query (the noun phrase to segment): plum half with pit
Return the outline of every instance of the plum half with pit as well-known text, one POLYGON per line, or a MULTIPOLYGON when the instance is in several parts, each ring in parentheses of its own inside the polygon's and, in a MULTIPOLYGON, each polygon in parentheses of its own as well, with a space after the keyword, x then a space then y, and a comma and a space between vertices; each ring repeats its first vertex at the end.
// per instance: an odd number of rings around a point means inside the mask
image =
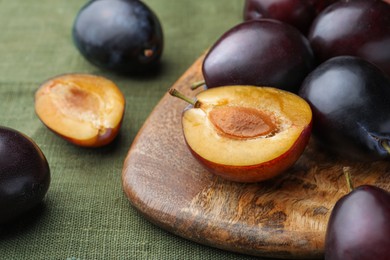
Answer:
POLYGON ((322 62, 333 57, 347 55, 360 57, 373 63, 390 76, 390 5, 382 0, 358 0, 350 1, 342 0, 331 5, 321 12, 313 22, 308 37, 313 50, 317 58, 322 62))
POLYGON ((321 143, 335 153, 344 157, 362 160, 380 160, 390 158, 390 112, 390 80, 384 72, 374 65, 358 57, 346 56, 338 56, 323 63, 310 73, 303 83, 299 93, 311 106, 313 113, 313 133, 321 143))
POLYGON ((73 39, 76 46, 82 55, 93 64, 104 69, 125 74, 130 74, 154 71, 157 67, 163 50, 163 31, 159 20, 155 13, 142 1, 136 0, 96 0, 94 1, 89 1, 79 12, 73 24, 73 39))
POLYGON ((6 127, 0 127, 0 224, 10 222, 32 209, 42 202, 48 190, 50 182, 50 169, 45 156, 35 142, 29 137, 16 130, 6 127))
POLYGON ((287 24, 271 19, 259 19, 241 23, 235 26, 223 34, 211 48, 203 61, 202 70, 203 75, 207 88, 232 85, 243 85, 268 86, 290 91, 296 93, 305 76, 315 67, 315 60, 309 43, 305 37, 295 28, 287 24))
MULTIPOLYGON (((300 97, 290 92, 268 87, 244 86, 225 86, 221 87, 208 89, 197 94, 196 101, 186 100, 192 103, 184 112, 182 116, 182 125, 185 141, 194 157, 210 172, 228 180, 240 182, 256 182, 269 179, 283 173, 295 163, 304 151, 310 137, 312 116, 310 106, 300 97)), ((174 89, 169 92, 175 96, 180 96, 174 89)))

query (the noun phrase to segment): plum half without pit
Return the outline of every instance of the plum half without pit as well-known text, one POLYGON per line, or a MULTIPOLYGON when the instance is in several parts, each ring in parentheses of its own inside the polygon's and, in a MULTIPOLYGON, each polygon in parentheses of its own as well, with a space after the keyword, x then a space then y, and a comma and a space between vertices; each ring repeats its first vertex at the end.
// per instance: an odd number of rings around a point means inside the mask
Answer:
POLYGON ((35 94, 35 109, 36 113, 40 119, 49 129, 66 140, 76 145, 86 147, 99 147, 104 146, 112 142, 119 132, 123 118, 125 109, 125 99, 123 94, 114 82, 103 77, 87 74, 66 74, 51 79, 42 84, 35 94))
POLYGON ((242 86, 224 86, 205 90, 196 95, 196 101, 191 100, 173 88, 169 91, 171 95, 181 98, 191 103, 184 111, 182 117, 182 126, 185 141, 192 155, 210 172, 228 180, 240 182, 258 182, 272 178, 282 173, 293 165, 302 154, 310 138, 312 117, 310 106, 301 98, 293 93, 270 87, 242 86))

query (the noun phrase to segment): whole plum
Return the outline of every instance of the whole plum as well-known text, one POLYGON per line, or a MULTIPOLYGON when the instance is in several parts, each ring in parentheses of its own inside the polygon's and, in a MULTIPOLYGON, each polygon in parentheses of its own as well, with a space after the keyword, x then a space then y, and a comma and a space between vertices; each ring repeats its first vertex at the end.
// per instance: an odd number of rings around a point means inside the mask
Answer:
POLYGON ((308 38, 316 56, 321 62, 333 57, 346 55, 357 56, 373 63, 390 76, 390 5, 382 0, 355 0, 353 1, 341 0, 329 6, 320 13, 313 22, 308 35, 308 38))
POLYGON ((136 0, 97 0, 89 1, 79 12, 73 26, 73 39, 76 46, 84 57, 93 64, 99 67, 116 72, 127 74, 149 71, 155 69, 158 65, 163 48, 163 32, 159 19, 155 14, 144 2, 136 0))
POLYGON ((374 65, 359 57, 347 56, 339 56, 330 59, 320 65, 307 76, 300 89, 299 95, 308 101, 312 109, 313 115, 313 133, 321 143, 332 151, 342 156, 362 160, 376 160, 390 158, 390 112, 390 80, 384 72, 374 65))
POLYGON ((278 20, 289 24, 299 29, 302 33, 306 34, 312 22, 318 13, 324 9, 327 6, 337 1, 335 0, 304 0, 306 1, 298 0, 246 0, 244 7, 244 20, 249 20, 263 18, 269 18, 278 20))
POLYGON ((257 19, 244 22, 237 25, 226 32, 216 41, 207 54, 203 62, 202 70, 206 85, 208 88, 231 85, 244 85, 267 86, 273 87, 293 92, 296 92, 307 74, 314 68, 315 62, 313 54, 308 41, 297 29, 289 25, 273 19, 257 19))
POLYGON ((384 260, 389 259, 390 253, 390 242, 389 238, 390 230, 390 225, 388 221, 390 217, 390 193, 387 191, 378 187, 370 185, 361 185, 337 201, 331 213, 327 228, 325 240, 325 260, 343 260, 347 259, 366 260, 384 260))
POLYGON ((43 153, 33 140, 25 135, 13 129, 4 127, 0 127, 0 224, 10 221, 37 206, 43 199, 49 187, 50 181, 50 171, 48 163, 43 153))

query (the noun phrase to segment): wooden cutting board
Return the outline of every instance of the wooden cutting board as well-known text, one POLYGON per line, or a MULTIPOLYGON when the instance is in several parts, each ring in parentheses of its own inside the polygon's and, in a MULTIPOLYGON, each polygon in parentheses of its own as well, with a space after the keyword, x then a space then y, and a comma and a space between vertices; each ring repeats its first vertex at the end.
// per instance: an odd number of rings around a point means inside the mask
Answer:
MULTIPOLYGON (((130 149, 124 163, 122 175, 123 189, 131 204, 149 220, 162 228, 182 237, 199 243, 231 251, 260 256, 280 258, 321 258, 323 254, 325 233, 328 219, 334 204, 339 198, 348 192, 342 168, 350 165, 355 186, 363 184, 373 184, 390 191, 390 162, 363 163, 338 160, 320 149, 312 138, 305 151, 294 167, 281 176, 263 183, 247 184, 230 182, 212 175, 203 169, 188 151, 183 138, 181 126, 181 114, 187 103, 166 94, 156 107, 139 132, 130 149)), ((191 83, 202 80, 201 66, 204 55, 197 60, 173 86, 189 96, 195 96, 196 92, 190 90, 191 83)))

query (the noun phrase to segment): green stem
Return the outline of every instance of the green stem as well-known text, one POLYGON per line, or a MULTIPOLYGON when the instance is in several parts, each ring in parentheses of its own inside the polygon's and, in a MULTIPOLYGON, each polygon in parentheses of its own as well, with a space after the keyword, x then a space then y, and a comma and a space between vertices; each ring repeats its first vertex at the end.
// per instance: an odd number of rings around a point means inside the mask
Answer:
POLYGON ((196 105, 196 101, 186 96, 177 90, 173 88, 172 87, 169 91, 169 94, 173 96, 181 99, 194 106, 196 105))
POLYGON ((199 82, 194 82, 191 86, 191 90, 195 90, 200 87, 200 86, 205 85, 205 81, 197 81, 199 82))
POLYGON ((350 192, 354 190, 353 183, 351 177, 350 171, 350 167, 343 167, 343 172, 345 176, 347 183, 347 184, 349 191, 350 192))

